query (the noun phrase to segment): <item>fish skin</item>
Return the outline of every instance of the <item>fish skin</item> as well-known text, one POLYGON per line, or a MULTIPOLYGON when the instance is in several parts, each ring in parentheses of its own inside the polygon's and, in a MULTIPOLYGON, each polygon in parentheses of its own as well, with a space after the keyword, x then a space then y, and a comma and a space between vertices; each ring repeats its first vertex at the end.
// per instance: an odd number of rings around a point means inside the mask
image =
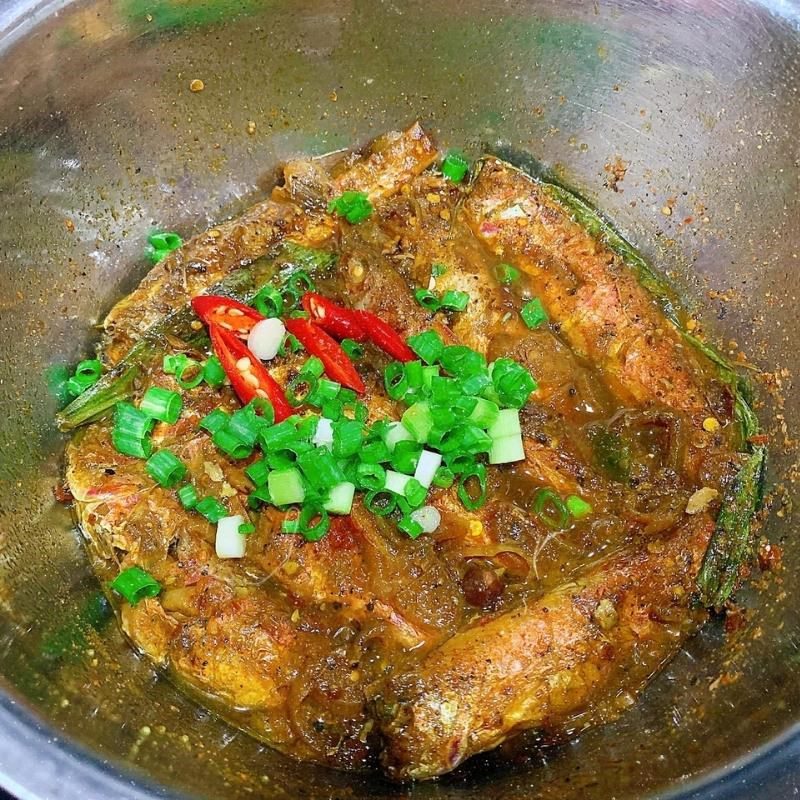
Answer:
MULTIPOLYGON (((695 578, 713 529, 713 520, 706 516, 686 523, 674 533, 649 544, 626 549, 590 569, 569 584, 542 597, 535 603, 477 622, 429 653, 414 671, 394 675, 387 686, 377 688, 376 703, 385 745, 381 760, 389 776, 395 780, 426 779, 450 772, 471 755, 493 748, 517 732, 535 727, 553 730, 613 686, 613 675, 622 663, 632 663, 637 652, 649 651, 653 669, 674 655, 698 621, 689 604, 695 578), (603 600, 613 605, 617 623, 605 631, 593 616, 603 600)), ((642 686, 650 676, 649 671, 638 680, 642 686)))

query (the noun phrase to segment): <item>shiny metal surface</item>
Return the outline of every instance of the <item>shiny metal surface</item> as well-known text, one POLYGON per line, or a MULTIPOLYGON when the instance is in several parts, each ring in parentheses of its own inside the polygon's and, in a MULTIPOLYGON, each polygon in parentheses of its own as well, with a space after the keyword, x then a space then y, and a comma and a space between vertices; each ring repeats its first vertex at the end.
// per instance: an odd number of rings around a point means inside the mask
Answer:
POLYGON ((155 796, 299 798, 636 798, 685 791, 692 797, 787 797, 799 785, 788 762, 799 750, 793 732, 800 716, 799 546, 791 513, 798 407, 791 380, 800 367, 797 298, 800 281, 800 96, 800 6, 794 2, 751 3, 714 0, 600 0, 596 2, 357 0, 92 0, 74 4, 7 3, 0 8, 0 599, 0 781, 23 797, 139 798, 155 796), (237 210, 272 183, 275 165, 291 155, 345 146, 420 117, 446 145, 511 145, 539 156, 605 210, 676 282, 725 349, 745 352, 762 371, 762 416, 774 437, 771 483, 777 495, 765 530, 786 548, 784 571, 745 591, 746 626, 733 635, 714 622, 656 680, 641 703, 617 723, 564 746, 491 756, 442 782, 406 788, 295 764, 226 726, 182 696, 128 650, 116 629, 90 603, 97 590, 68 512, 52 500, 64 442, 50 424, 56 403, 47 390, 53 366, 77 361, 97 339, 90 326, 144 274, 143 243, 155 225, 189 234, 237 210), (614 192, 609 169, 618 157, 628 169, 614 192), (204 92, 188 90, 195 77, 205 81, 204 92))

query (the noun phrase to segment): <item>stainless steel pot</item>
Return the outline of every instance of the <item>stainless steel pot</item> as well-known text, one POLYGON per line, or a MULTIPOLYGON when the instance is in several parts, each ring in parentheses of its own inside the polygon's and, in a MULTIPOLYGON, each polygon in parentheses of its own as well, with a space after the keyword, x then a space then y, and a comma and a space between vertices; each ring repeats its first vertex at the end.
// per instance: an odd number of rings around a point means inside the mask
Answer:
POLYGON ((792 432, 797 430, 798 401, 792 392, 792 377, 800 367, 799 274, 800 6, 791 0, 598 0, 594 2, 363 0, 93 0, 72 4, 8 0, 0 6, 0 332, 0 782, 24 798, 260 797, 367 798, 638 798, 685 792, 692 797, 788 797, 798 787, 796 726, 800 713, 800 631, 798 627, 800 546, 792 533, 792 432), (144 274, 143 241, 155 225, 189 234, 234 211, 270 184, 275 165, 292 154, 335 149, 419 117, 448 145, 509 144, 540 156, 603 208, 675 281, 728 350, 745 352, 768 377, 761 414, 774 436, 771 482, 776 498, 765 531, 785 547, 784 570, 742 593, 747 615, 743 630, 725 635, 720 622, 708 626, 653 684, 643 701, 618 722, 556 749, 530 749, 527 758, 490 757, 439 783, 403 788, 292 763, 230 728, 184 698, 128 649, 102 607, 69 513, 52 500, 64 441, 52 428, 55 401, 48 390, 60 365, 78 360, 96 339, 91 325, 144 274), (201 93, 188 88, 195 78, 205 82, 201 93))

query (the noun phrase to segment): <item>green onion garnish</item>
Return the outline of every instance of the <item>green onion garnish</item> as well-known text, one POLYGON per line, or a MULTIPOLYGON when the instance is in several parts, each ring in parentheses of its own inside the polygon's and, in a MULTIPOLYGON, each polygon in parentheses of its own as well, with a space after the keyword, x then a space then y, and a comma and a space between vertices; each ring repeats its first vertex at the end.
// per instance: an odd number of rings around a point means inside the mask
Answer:
POLYGON ((72 376, 67 380, 66 385, 67 392, 72 396, 78 396, 91 386, 98 381, 102 373, 102 365, 100 361, 96 359, 82 361, 78 363, 72 376))
POLYGON ((327 532, 330 526, 330 519, 326 510, 309 504, 304 506, 296 516, 292 515, 285 517, 282 526, 282 532, 302 535, 308 541, 319 541, 327 532), (318 518, 317 522, 310 524, 318 518))
POLYGON ((478 397, 474 408, 468 418, 479 427, 485 430, 491 428, 497 421, 500 411, 499 407, 495 402, 478 397))
POLYGON ((311 356, 305 361, 300 370, 301 374, 311 375, 315 378, 320 378, 324 372, 324 366, 322 360, 315 356, 311 356))
POLYGON ((424 443, 430 433, 433 426, 433 420, 429 404, 425 401, 421 401, 407 408, 402 417, 402 423, 406 428, 418 442, 424 443))
POLYGON ((499 282, 503 285, 509 285, 515 282, 519 278, 520 274, 519 270, 507 263, 500 263, 495 268, 495 273, 499 282))
POLYGON ((351 512, 356 486, 351 482, 344 481, 330 488, 326 501, 323 503, 323 508, 331 514, 346 515, 351 512))
MULTIPOLYGON (((246 406, 234 412, 230 417, 225 429, 228 433, 234 436, 247 445, 252 448, 255 444, 257 440, 258 434, 262 427, 267 427, 269 423, 266 418, 261 417, 256 414, 255 408, 251 403, 246 406)), ((270 404, 269 409, 273 410, 270 404)))
POLYGON ((465 378, 486 370, 486 360, 480 353, 462 345, 445 346, 439 360, 443 368, 453 376, 459 378, 465 378))
POLYGON ((215 356, 210 356, 203 365, 203 379, 207 384, 213 388, 218 388, 225 383, 226 375, 219 359, 215 356))
POLYGON ((465 310, 469 302, 470 298, 469 293, 455 290, 449 290, 444 292, 441 298, 440 305, 441 309, 451 311, 455 311, 460 312, 465 310))
POLYGON ((112 442, 116 450, 125 455, 141 458, 148 458, 153 450, 149 437, 153 424, 153 420, 129 403, 120 402, 116 404, 112 432, 112 442))
POLYGON ((181 247, 183 243, 181 238, 177 233, 171 232, 158 232, 151 234, 148 238, 148 245, 146 249, 146 255, 153 264, 157 263, 162 260, 175 250, 181 247))
POLYGON ((145 393, 139 405, 139 410, 148 416, 169 424, 174 424, 180 416, 182 405, 180 393, 152 385, 145 393))
POLYGON ((410 538, 415 539, 419 537, 423 531, 421 524, 415 520, 409 515, 405 515, 398 521, 397 525, 398 529, 407 534, 410 538))
POLYGON ((431 267, 431 276, 435 278, 439 277, 447 272, 447 266, 442 263, 434 263, 431 267))
POLYGON ((454 472, 449 468, 441 465, 436 471, 433 481, 433 485, 439 488, 448 488, 453 485, 454 479, 454 472))
POLYGON ((366 509, 377 516, 384 517, 390 515, 395 509, 397 505, 397 498, 392 492, 383 489, 368 492, 365 496, 364 501, 364 505, 366 509))
POLYGON ((462 503, 468 510, 473 511, 478 509, 483 506, 487 498, 487 473, 485 465, 477 463, 460 476, 457 490, 458 496, 462 503), (478 492, 476 493, 473 487, 477 481, 478 492))
POLYGON ((284 303, 282 295, 277 289, 272 286, 266 285, 261 288, 253 299, 252 304, 261 315, 268 318, 279 317, 283 314, 284 308, 284 303))
POLYGON ((182 480, 186 473, 186 467, 169 449, 163 449, 154 453, 146 462, 146 470, 151 477, 160 485, 166 488, 172 487, 182 480))
POLYGON ((526 369, 516 361, 506 358, 499 358, 493 364, 491 370, 492 382, 497 393, 500 405, 513 408, 520 408, 525 405, 531 393, 537 389, 537 383, 526 369))
POLYGON ((211 437, 214 444, 223 452, 234 460, 240 460, 250 456, 254 446, 244 441, 234 433, 231 432, 228 425, 215 430, 211 437))
POLYGON ((277 506, 284 506, 302 503, 305 498, 305 491, 300 471, 294 467, 283 469, 275 470, 270 473, 267 484, 273 504, 277 506))
POLYGON ((543 488, 538 490, 534 498, 533 507, 534 512, 544 524, 552 529, 563 529, 567 524, 569 520, 569 515, 568 510, 558 494, 549 488, 543 488))
POLYGON ((335 213, 339 216, 345 218, 350 224, 357 224, 367 219, 373 213, 373 208, 366 193, 358 191, 346 191, 341 195, 328 203, 327 209, 329 213, 335 213))
POLYGON ((412 477, 406 484, 404 494, 405 498, 412 509, 417 508, 424 504, 427 494, 427 489, 416 479, 412 477))
POLYGON ((238 533, 242 535, 249 535, 255 532, 256 528, 255 524, 251 523, 241 523, 238 528, 238 533))
POLYGON ((248 507, 252 510, 256 510, 263 504, 271 504, 272 501, 267 484, 259 487, 253 492, 248 495, 248 507))
POLYGON ((208 520, 211 524, 216 524, 219 520, 228 515, 228 511, 222 503, 217 499, 213 497, 206 497, 196 503, 195 510, 208 520))
POLYGON ((387 394, 391 399, 398 400, 402 399, 405 395, 409 388, 408 378, 405 371, 404 366, 401 362, 393 361, 388 365, 384 371, 384 383, 387 394))
POLYGON ((435 313, 440 309, 441 305, 439 299, 435 293, 423 288, 419 288, 414 291, 414 296, 418 304, 429 312, 431 313, 435 313))
POLYGON ((325 448, 313 448, 298 457, 297 464, 304 476, 307 484, 317 491, 327 492, 335 485, 344 481, 345 477, 339 465, 337 460, 331 452, 325 448))
POLYGON ((357 420, 350 420, 344 419, 334 423, 332 427, 333 431, 333 453, 336 458, 342 459, 349 458, 357 454, 362 445, 364 427, 363 423, 357 420))
POLYGON ((315 291, 316 287, 314 282, 305 270, 300 269, 295 271, 291 274, 286 282, 286 287, 299 297, 305 293, 311 291, 315 291))
POLYGON ((132 566, 124 570, 109 584, 110 588, 125 599, 130 605, 134 606, 143 599, 156 597, 161 591, 161 586, 158 581, 142 568, 137 566, 132 566))
POLYGON ((577 519, 581 519, 592 513, 593 509, 592 505, 577 495, 570 495, 565 502, 566 509, 573 518, 577 519))
POLYGON ((414 353, 420 357, 427 364, 432 365, 439 361, 444 351, 445 347, 439 334, 433 330, 429 330, 412 336, 407 339, 408 345, 414 353))
POLYGON ((190 510, 196 507, 198 500, 198 495, 195 487, 191 484, 186 484, 177 490, 178 499, 183 507, 190 510))
POLYGON ((398 441, 391 454, 390 462, 393 469, 399 472, 409 474, 413 474, 416 468, 423 446, 415 441, 398 441))
POLYGON ((198 362, 192 359, 186 358, 178 364, 175 373, 175 378, 180 388, 187 390, 195 388, 204 380, 204 373, 203 366, 198 362))
POLYGON ((469 171, 469 163, 464 154, 457 150, 450 150, 441 163, 441 171, 444 176, 454 183, 461 183, 469 171))
POLYGON ((296 353, 303 349, 303 347, 297 338, 291 334, 286 334, 282 341, 277 354, 283 357, 291 354, 296 353))
POLYGON ((266 485, 270 470, 267 462, 263 459, 259 459, 246 467, 244 471, 247 476, 257 488, 266 485))
POLYGON ((162 367, 164 374, 176 374, 183 364, 185 364, 189 359, 185 354, 179 353, 177 354, 165 354, 163 358, 162 367))
POLYGON ((361 463, 356 467, 355 476, 359 487, 365 489, 373 491, 383 489, 386 479, 386 470, 378 464, 374 463, 361 463))
POLYGON ((212 434, 218 430, 226 426, 230 418, 229 414, 218 408, 217 408, 201 419, 197 425, 201 428, 212 434))
POLYGON ((361 359, 364 355, 364 348, 360 343, 352 339, 346 338, 341 341, 341 346, 347 355, 352 360, 356 360, 361 359))
POLYGON ((534 298, 526 303, 521 310, 520 314, 527 327, 531 329, 536 329, 547 323, 549 318, 540 299, 534 298))

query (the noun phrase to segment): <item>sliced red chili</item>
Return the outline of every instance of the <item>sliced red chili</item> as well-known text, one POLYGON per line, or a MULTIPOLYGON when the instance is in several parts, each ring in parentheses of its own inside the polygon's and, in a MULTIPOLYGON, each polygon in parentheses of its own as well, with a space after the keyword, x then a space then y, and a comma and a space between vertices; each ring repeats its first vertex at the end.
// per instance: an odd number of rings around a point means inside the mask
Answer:
POLYGON ((265 318, 258 311, 235 300, 223 296, 211 295, 197 295, 192 300, 192 306, 195 312, 202 321, 209 325, 214 324, 225 330, 232 331, 239 335, 248 333, 255 324, 265 318))
POLYGON ((226 330, 215 324, 209 324, 209 330, 212 346, 224 369, 239 399, 245 404, 257 397, 268 399, 273 406, 276 423, 289 417, 293 412, 281 387, 269 373, 258 358, 238 339, 234 332, 226 330))
POLYGON ((338 343, 320 327, 308 319, 300 318, 292 318, 284 320, 286 330, 297 338, 309 354, 319 357, 322 362, 326 373, 330 378, 360 393, 365 393, 365 386, 361 378, 347 355, 338 343))
POLYGON ((387 323, 370 311, 355 311, 354 313, 366 332, 369 340, 396 360, 404 362, 415 360, 416 356, 396 331, 387 323))
POLYGON ((302 298, 302 306, 313 322, 337 339, 349 338, 360 342, 366 340, 367 334, 358 319, 355 312, 332 301, 316 293, 306 292, 302 298))

